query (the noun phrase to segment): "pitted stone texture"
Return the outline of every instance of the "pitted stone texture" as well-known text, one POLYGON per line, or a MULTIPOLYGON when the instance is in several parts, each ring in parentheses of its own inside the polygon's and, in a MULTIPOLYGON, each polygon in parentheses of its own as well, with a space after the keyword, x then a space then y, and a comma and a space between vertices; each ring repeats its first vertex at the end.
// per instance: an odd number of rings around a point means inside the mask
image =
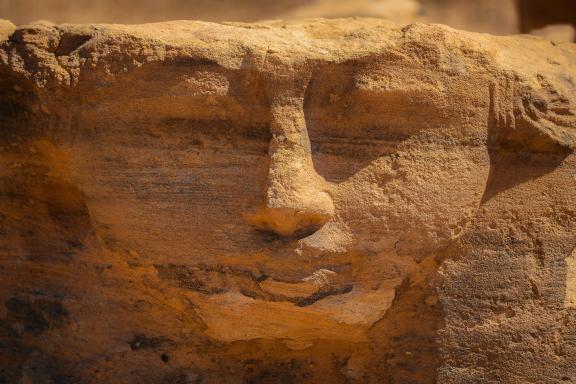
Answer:
POLYGON ((0 274, 0 378, 7 382, 402 383, 461 383, 465 382, 550 383, 575 381, 574 255, 576 226, 576 47, 532 37, 495 37, 418 24, 399 26, 376 18, 295 22, 234 23, 178 22, 142 25, 56 25, 40 23, 19 27, 0 47, 0 146, 0 274))

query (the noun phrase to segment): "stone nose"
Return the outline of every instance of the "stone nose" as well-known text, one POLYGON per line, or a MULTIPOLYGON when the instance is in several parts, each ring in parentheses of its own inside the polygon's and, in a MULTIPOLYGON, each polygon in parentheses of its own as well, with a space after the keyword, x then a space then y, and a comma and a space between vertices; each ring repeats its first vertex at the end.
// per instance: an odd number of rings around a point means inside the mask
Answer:
POLYGON ((263 205, 252 218, 252 224, 262 230, 270 231, 282 236, 295 236, 300 238, 312 234, 324 225, 334 215, 334 207, 332 199, 327 191, 328 183, 315 171, 312 159, 310 142, 306 126, 303 107, 303 101, 300 97, 273 102, 271 128, 272 138, 269 149, 269 167, 265 200, 263 205))

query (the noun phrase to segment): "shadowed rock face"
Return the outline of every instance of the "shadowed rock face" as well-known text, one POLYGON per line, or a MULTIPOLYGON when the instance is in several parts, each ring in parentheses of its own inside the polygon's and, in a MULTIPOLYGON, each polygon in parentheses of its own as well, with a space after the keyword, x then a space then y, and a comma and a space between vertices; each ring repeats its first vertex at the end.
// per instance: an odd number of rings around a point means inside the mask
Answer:
POLYGON ((17 28, 0 47, 0 115, 1 123, 0 244, 0 378, 6 382, 255 383, 355 383, 568 382, 575 379, 574 266, 575 231, 576 55, 575 46, 526 37, 500 38, 455 31, 441 26, 410 25, 403 28, 381 20, 357 19, 290 23, 226 24, 179 22, 134 26, 34 24, 17 28))
POLYGON ((517 4, 519 19, 520 32, 527 33, 537 29, 545 27, 549 25, 566 24, 571 25, 576 29, 576 10, 573 3, 568 0, 555 0, 548 2, 541 2, 533 0, 517 0, 517 4))

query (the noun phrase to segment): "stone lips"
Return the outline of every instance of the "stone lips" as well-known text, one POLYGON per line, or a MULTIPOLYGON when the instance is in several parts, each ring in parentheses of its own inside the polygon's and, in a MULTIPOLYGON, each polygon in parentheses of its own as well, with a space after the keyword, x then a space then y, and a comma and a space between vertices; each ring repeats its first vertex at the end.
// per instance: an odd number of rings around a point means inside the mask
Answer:
POLYGON ((0 312, 1 376, 5 381, 58 382, 420 382, 558 382, 574 380, 573 250, 574 246, 575 46, 529 37, 494 37, 417 24, 403 27, 377 19, 223 24, 178 22, 134 26, 34 24, 17 28, 0 49, 2 143, 2 245, 0 295, 5 308, 0 312))

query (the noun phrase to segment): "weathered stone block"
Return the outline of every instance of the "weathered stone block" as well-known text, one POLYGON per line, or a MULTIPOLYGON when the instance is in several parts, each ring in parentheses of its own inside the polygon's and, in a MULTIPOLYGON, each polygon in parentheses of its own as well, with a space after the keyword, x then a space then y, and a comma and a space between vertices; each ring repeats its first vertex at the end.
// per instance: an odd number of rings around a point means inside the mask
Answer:
POLYGON ((562 383, 576 380, 575 264, 576 230, 576 46, 530 37, 495 37, 418 24, 401 27, 375 18, 327 21, 242 23, 175 22, 144 25, 53 25, 42 23, 19 27, 0 47, 0 275, 0 381, 30 383, 562 383))

